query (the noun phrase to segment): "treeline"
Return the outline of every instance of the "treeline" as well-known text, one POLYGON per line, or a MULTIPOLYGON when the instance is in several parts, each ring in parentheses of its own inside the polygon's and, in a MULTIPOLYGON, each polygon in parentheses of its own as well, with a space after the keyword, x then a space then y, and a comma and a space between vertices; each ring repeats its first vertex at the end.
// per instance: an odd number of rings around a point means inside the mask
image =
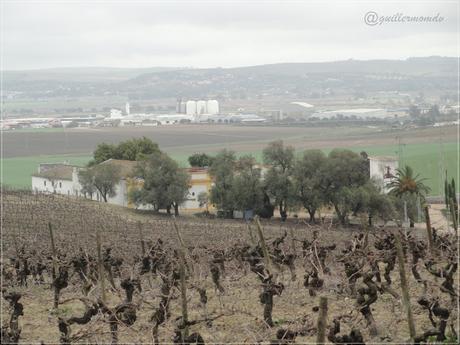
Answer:
POLYGON ((252 210, 255 214, 267 218, 273 216, 276 207, 282 220, 286 219, 289 211, 299 211, 304 210, 309 214, 311 222, 315 222, 321 209, 325 207, 332 207, 341 223, 347 225, 350 216, 367 215, 369 222, 375 217, 386 221, 396 217, 397 201, 395 197, 384 194, 369 176, 369 165, 366 153, 358 154, 348 150, 334 149, 327 155, 319 150, 308 150, 297 156, 293 147, 284 145, 283 141, 273 141, 263 151, 263 165, 258 164, 253 156, 244 156, 237 158, 235 152, 225 150, 218 153, 212 160, 209 171, 214 181, 210 194, 210 202, 230 218, 234 211, 252 210))
MULTIPOLYGON (((202 206, 214 205, 220 216, 231 218, 235 211, 249 211, 264 218, 272 217, 276 209, 282 220, 286 220, 289 212, 296 213, 302 211, 308 212, 310 222, 316 222, 325 208, 334 213, 342 224, 348 224, 351 216, 359 217, 372 224, 373 218, 385 221, 394 220, 403 220, 405 214, 413 226, 421 208, 425 203, 425 197, 429 190, 421 179, 408 166, 398 170, 396 177, 390 185, 391 193, 385 194, 381 189, 382 183, 378 183, 370 178, 368 157, 364 151, 358 154, 349 150, 334 149, 327 155, 319 150, 307 150, 297 154, 293 147, 286 145, 281 141, 273 141, 263 151, 263 164, 259 164, 251 154, 238 157, 234 151, 223 150, 212 156, 200 152, 189 157, 189 164, 194 167, 207 167, 213 180, 213 185, 209 192, 196 196, 202 206)), ((142 186, 130 194, 130 199, 138 205, 150 205, 153 209, 179 212, 179 207, 187 198, 190 182, 187 173, 152 141, 144 137, 123 142, 117 145, 102 143, 96 149, 88 168, 80 173, 80 181, 85 192, 90 193, 97 191, 103 195, 104 200, 116 193, 115 187, 120 178, 120 172, 109 164, 100 164, 110 159, 119 159, 137 161, 137 167, 131 176, 143 179, 142 186)))
POLYGON ((341 224, 347 225, 351 216, 365 218, 371 226, 373 219, 402 221, 407 220, 412 227, 426 204, 425 197, 431 190, 424 184, 425 180, 414 174, 413 170, 407 166, 396 171, 396 176, 387 188, 386 194, 382 189, 382 181, 375 181, 370 178, 368 155, 364 152, 358 154, 349 150, 334 149, 327 155, 320 150, 307 150, 297 155, 293 147, 284 145, 283 141, 273 141, 263 151, 263 165, 257 163, 254 157, 249 155, 237 158, 236 152, 224 150, 212 157, 202 153, 189 157, 189 163, 193 166, 208 166, 214 182, 209 197, 209 202, 215 205, 223 217, 232 217, 235 211, 245 211, 250 210, 261 217, 267 218, 272 217, 276 208, 282 220, 286 219, 289 211, 296 212, 304 210, 308 213, 310 222, 316 222, 322 209, 327 209, 336 215, 341 224))

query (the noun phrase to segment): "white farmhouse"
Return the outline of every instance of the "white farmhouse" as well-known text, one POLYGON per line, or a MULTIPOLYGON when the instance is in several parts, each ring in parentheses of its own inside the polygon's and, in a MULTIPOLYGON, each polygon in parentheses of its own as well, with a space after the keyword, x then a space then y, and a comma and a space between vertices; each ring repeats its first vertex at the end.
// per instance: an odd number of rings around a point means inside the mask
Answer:
MULTIPOLYGON (((38 172, 32 175, 32 189, 34 193, 59 194, 77 197, 82 197, 97 201, 104 201, 102 196, 98 191, 90 195, 82 193, 82 187, 79 181, 78 172, 86 168, 63 163, 43 163, 39 165, 38 172)), ((108 203, 131 208, 137 207, 130 200, 129 195, 131 190, 139 188, 143 185, 143 179, 135 177, 133 173, 137 164, 138 163, 134 161, 110 159, 99 164, 108 164, 118 166, 121 176, 120 180, 115 187, 115 196, 106 198, 108 203)), ((179 209, 184 211, 195 212, 203 211, 207 205, 200 205, 198 198, 199 194, 204 192, 209 194, 212 182, 207 169, 203 168, 188 168, 186 170, 190 177, 190 183, 188 195, 186 199, 179 209)), ((140 209, 148 209, 148 206, 141 206, 140 209)))
POLYGON ((396 177, 398 166, 398 161, 395 157, 387 156, 368 156, 369 164, 369 168, 370 178, 374 180, 384 193, 388 193, 389 189, 388 184, 396 177))
POLYGON ((81 189, 81 186, 75 184, 75 178, 78 172, 78 167, 69 164, 55 163, 41 163, 38 168, 38 172, 32 175, 32 190, 36 192, 53 193, 67 195, 78 196, 81 189))

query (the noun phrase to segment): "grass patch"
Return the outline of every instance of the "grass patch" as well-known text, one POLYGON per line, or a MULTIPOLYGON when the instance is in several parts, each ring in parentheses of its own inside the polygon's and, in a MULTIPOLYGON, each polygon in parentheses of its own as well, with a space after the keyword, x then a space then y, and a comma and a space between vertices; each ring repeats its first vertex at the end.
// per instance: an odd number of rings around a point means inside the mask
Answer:
MULTIPOLYGON (((431 195, 440 195, 443 189, 443 183, 444 173, 442 169, 447 169, 448 173, 448 178, 457 177, 458 162, 457 149, 457 143, 444 143, 441 150, 440 144, 434 143, 407 144, 402 149, 400 166, 407 165, 411 166, 421 177, 426 178, 426 183, 431 189, 431 195)), ((72 164, 79 165, 85 165, 92 157, 88 155, 47 155, 43 156, 7 158, 3 159, 2 183, 13 187, 30 188, 31 184, 31 174, 37 171, 38 164, 48 162, 50 163, 67 161, 72 164)), ((350 149, 356 152, 365 151, 371 155, 389 155, 398 157, 398 145, 386 145, 384 146, 352 147, 350 149)), ((172 158, 179 162, 180 166, 187 167, 189 154, 174 150, 168 152, 172 158)), ((250 151, 246 152, 237 152, 238 156, 250 154, 254 156, 259 162, 262 162, 262 151, 250 151)), ((325 149, 324 152, 329 153, 331 149, 325 149)), ((302 154, 299 150, 298 155, 302 154)))
POLYGON ((31 188, 31 174, 36 172, 40 163, 53 163, 66 162, 77 165, 85 165, 91 158, 91 156, 85 155, 50 155, 46 156, 22 157, 8 158, 2 159, 2 184, 8 186, 19 188, 31 188))

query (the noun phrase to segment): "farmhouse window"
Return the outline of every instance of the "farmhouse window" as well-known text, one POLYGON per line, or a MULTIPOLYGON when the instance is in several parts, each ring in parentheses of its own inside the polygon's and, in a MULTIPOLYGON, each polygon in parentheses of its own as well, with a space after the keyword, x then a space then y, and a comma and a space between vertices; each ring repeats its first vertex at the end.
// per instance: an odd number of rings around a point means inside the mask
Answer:
POLYGON ((42 181, 44 182, 44 186, 46 186, 46 181, 42 181))

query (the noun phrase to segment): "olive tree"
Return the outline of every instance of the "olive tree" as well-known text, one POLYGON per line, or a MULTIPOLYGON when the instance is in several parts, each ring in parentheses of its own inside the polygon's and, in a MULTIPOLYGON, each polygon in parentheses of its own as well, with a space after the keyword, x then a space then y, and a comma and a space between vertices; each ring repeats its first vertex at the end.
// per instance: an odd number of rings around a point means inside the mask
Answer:
POLYGON ((157 211, 165 209, 169 215, 173 207, 175 215, 179 215, 179 205, 183 203, 188 195, 189 185, 189 176, 185 170, 179 168, 178 164, 165 153, 159 151, 149 156, 144 160, 138 163, 136 171, 136 175, 144 180, 142 188, 138 190, 134 190, 131 195, 132 200, 137 204, 151 205, 157 211))
POLYGON ((322 177, 323 171, 326 164, 327 158, 323 152, 319 150, 308 150, 304 152, 303 156, 295 161, 292 174, 292 182, 293 186, 292 191, 292 196, 296 203, 299 204, 306 209, 310 217, 310 222, 315 222, 315 215, 318 209, 325 203, 325 199, 323 191, 321 187, 322 177))
POLYGON ((278 206, 280 215, 283 221, 287 218, 287 210, 292 192, 292 182, 291 177, 294 164, 294 148, 291 146, 285 146, 282 140, 278 140, 270 143, 263 151, 263 157, 264 163, 270 165, 270 167, 264 177, 264 183, 266 191, 270 197, 274 200, 274 203, 278 206))
POLYGON ((321 188, 327 201, 332 204, 342 225, 348 224, 348 216, 353 210, 353 206, 360 197, 362 190, 359 188, 363 186, 369 181, 369 176, 367 168, 368 162, 361 156, 349 150, 335 149, 329 153, 327 161, 323 168, 321 173, 323 177, 321 184, 321 188))
POLYGON ((211 166, 209 170, 211 176, 212 176, 214 183, 210 193, 210 201, 215 205, 217 209, 223 211, 228 217, 232 217, 235 206, 233 191, 235 172, 237 159, 236 158, 235 152, 226 150, 221 150, 214 158, 211 166))
POLYGON ((99 164, 94 166, 84 169, 79 172, 79 181, 82 186, 82 193, 89 193, 91 197, 92 195, 97 190, 105 202, 107 202, 109 197, 112 197, 116 195, 116 186, 119 182, 121 177, 120 167, 112 164, 99 164))

